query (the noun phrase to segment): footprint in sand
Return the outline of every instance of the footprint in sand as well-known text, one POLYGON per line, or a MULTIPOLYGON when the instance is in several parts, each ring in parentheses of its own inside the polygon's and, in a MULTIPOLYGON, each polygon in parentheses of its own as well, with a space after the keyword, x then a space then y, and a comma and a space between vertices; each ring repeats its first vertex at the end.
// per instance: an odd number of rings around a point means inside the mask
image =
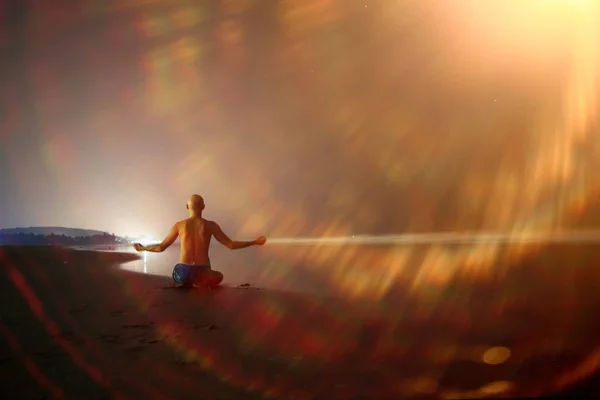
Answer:
POLYGON ((189 358, 191 359, 183 359, 175 361, 174 363, 179 366, 189 366, 195 363, 197 361, 193 358, 189 358))
POLYGON ((219 326, 212 324, 197 324, 191 327, 196 330, 199 329, 212 330, 221 328, 219 326))
POLYGON ((124 315, 124 311, 120 310, 114 310, 110 312, 110 316, 112 317, 116 317, 124 315))
POLYGON ((142 329, 153 329, 153 326, 151 326, 155 323, 150 323, 148 324, 127 324, 122 326, 123 328, 142 329))
POLYGON ((144 345, 135 345, 128 348, 127 347, 127 351, 132 352, 138 352, 146 350, 148 348, 144 345))
POLYGON ((238 285, 237 288, 245 289, 262 290, 263 290, 262 288, 250 286, 252 285, 248 283, 243 283, 245 284, 238 285))
POLYGON ((162 339, 154 339, 150 337, 139 337, 141 338, 137 338, 137 343, 142 345, 146 345, 160 343, 162 342, 162 339))
POLYGON ((104 335, 100 335, 100 338, 107 342, 112 343, 118 343, 120 340, 120 335, 106 334, 102 334, 104 335))
POLYGON ((146 338, 152 334, 148 332, 141 332, 143 333, 139 333, 132 336, 132 338, 140 340, 144 340, 142 339, 146 338))
POLYGON ((77 307, 70 310, 70 313, 78 313, 83 312, 89 309, 89 305, 85 304, 81 304, 81 305, 77 307))
POLYGON ((70 331, 60 331, 62 332, 55 333, 50 336, 53 338, 61 338, 67 340, 73 339, 74 333, 70 331))

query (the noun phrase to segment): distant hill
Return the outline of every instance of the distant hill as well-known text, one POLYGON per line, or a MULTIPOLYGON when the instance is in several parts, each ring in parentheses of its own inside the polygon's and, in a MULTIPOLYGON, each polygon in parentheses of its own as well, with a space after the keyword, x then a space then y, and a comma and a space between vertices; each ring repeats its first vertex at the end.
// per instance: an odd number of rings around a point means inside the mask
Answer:
POLYGON ((20 228, 0 229, 0 246, 9 245, 26 245, 43 246, 47 245, 60 246, 79 246, 102 245, 117 245, 131 243, 130 239, 120 237, 110 233, 96 230, 59 227, 30 227, 26 228, 20 228))
POLYGON ((41 235, 62 235, 72 237, 85 237, 90 236, 103 235, 108 232, 96 230, 74 228, 58 227, 34 227, 20 228, 16 228, 0 229, 0 235, 28 234, 41 235))

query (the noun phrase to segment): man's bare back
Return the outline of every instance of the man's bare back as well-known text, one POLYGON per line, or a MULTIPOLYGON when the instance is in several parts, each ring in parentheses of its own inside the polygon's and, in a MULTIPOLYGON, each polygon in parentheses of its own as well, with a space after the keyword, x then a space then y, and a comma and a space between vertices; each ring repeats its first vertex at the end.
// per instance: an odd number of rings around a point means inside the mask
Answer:
POLYGON ((213 236, 212 221, 208 221, 202 218, 195 218, 191 217, 177 223, 174 228, 177 229, 181 244, 180 257, 179 262, 190 265, 210 265, 209 255, 208 254, 211 237, 213 236))
MULTIPOLYGON (((186 207, 190 213, 190 217, 184 220, 178 222, 173 226, 165 239, 159 244, 144 246, 138 243, 134 243, 134 248, 139 251, 162 252, 172 245, 177 238, 180 237, 180 263, 193 266, 201 266, 210 267, 209 250, 211 238, 214 236, 221 244, 230 249, 239 249, 255 245, 262 245, 266 242, 266 238, 262 236, 252 241, 234 241, 227 236, 216 222, 207 220, 201 217, 205 206, 202 197, 198 195, 192 195, 188 201, 186 207)), ((212 271, 220 275, 219 283, 223 276, 219 272, 212 271)))

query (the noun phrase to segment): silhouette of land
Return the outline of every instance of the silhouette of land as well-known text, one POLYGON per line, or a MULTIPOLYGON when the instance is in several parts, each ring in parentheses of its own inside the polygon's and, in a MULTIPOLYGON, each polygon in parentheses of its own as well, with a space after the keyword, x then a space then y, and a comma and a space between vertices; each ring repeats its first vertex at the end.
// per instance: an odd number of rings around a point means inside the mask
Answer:
POLYGON ((0 245, 35 246, 82 246, 105 245, 116 245, 130 243, 128 239, 106 232, 91 230, 73 228, 55 227, 32 227, 28 228, 20 228, 0 229, 0 245))

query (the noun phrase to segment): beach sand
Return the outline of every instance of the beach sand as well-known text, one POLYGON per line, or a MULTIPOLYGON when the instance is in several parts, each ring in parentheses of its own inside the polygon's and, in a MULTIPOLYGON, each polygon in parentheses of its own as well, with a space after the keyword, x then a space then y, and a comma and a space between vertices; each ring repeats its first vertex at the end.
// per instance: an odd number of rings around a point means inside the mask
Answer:
POLYGON ((595 374, 600 365, 600 346, 598 273, 594 246, 557 246, 526 261, 514 274, 503 278, 501 291, 494 282, 484 285, 455 284, 433 303, 404 294, 402 287, 382 304, 248 287, 244 288, 224 287, 212 291, 169 289, 169 278, 122 271, 117 265, 137 258, 135 254, 83 251, 56 248, 0 247, 0 398, 51 398, 290 399, 360 399, 504 397, 552 394, 570 388, 572 394, 600 394, 595 374), (508 290, 524 292, 517 296, 505 296, 508 290))

